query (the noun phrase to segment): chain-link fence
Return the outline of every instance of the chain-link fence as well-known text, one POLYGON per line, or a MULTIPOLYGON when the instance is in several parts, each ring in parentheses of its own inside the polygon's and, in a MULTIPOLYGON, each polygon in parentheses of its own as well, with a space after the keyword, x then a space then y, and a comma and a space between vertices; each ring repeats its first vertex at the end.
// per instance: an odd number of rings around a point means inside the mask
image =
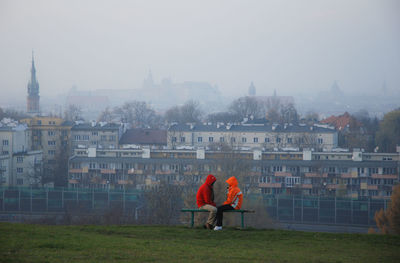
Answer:
MULTIPOLYGON (((90 189, 52 188, 44 188, 4 187, 0 189, 0 212, 36 213, 40 213, 44 214, 54 212, 64 213, 69 211, 84 213, 91 213, 118 208, 123 214, 137 217, 139 209, 143 208, 143 194, 140 190, 90 189)), ((376 199, 351 199, 323 197, 272 195, 263 195, 263 202, 270 218, 283 222, 328 224, 349 225, 375 225, 374 216, 376 211, 382 209, 386 209, 390 200, 376 199)), ((259 198, 259 195, 250 195, 244 198, 259 198)))
POLYGON ((374 216, 376 211, 387 208, 388 202, 391 200, 375 199, 352 199, 321 197, 297 196, 278 196, 264 195, 263 198, 267 208, 267 211, 270 217, 278 221, 301 223, 335 224, 346 225, 375 225, 374 216))
POLYGON ((88 213, 101 210, 109 209, 115 207, 121 208, 124 213, 130 214, 134 213, 139 203, 141 194, 139 191, 131 190, 127 191, 123 190, 85 189, 57 188, 44 188, 16 187, 4 187, 0 189, 0 211, 7 212, 27 212, 34 213, 57 212, 64 212, 68 210, 80 211, 88 213))

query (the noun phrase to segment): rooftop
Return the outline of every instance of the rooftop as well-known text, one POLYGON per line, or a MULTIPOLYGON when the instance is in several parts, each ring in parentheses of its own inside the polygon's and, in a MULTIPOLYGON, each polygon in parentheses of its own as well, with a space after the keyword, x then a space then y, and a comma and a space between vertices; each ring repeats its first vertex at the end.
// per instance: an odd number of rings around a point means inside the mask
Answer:
POLYGON ((149 145, 167 145, 167 131, 165 130, 147 129, 128 129, 122 136, 119 143, 122 144, 135 144, 144 145, 142 144, 149 145))
POLYGON ((336 131, 332 128, 324 127, 320 127, 323 125, 312 125, 314 126, 306 125, 301 125, 287 124, 283 125, 275 124, 265 124, 263 125, 258 123, 250 126, 249 124, 244 125, 216 124, 218 125, 198 124, 176 124, 171 126, 168 130, 171 131, 177 131, 210 132, 227 132, 225 131, 234 132, 288 132, 286 133, 295 132, 304 132, 327 133, 335 133, 336 131))
POLYGON ((74 122, 76 123, 72 126, 71 130, 118 130, 120 127, 120 125, 115 123, 99 122, 86 123, 78 122, 74 122))

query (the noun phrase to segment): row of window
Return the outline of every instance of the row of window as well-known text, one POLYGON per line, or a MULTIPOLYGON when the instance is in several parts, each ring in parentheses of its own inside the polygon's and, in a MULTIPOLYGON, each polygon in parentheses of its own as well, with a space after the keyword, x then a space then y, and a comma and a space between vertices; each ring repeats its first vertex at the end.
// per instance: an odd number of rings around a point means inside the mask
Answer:
MULTIPOLYGON (((75 135, 74 138, 75 141, 88 141, 90 140, 90 136, 88 135, 75 135)), ((107 137, 108 137, 108 141, 114 141, 116 140, 116 136, 114 135, 108 135, 110 136, 105 135, 101 135, 100 140, 101 141, 107 141, 107 137)))
MULTIPOLYGON (((269 143, 271 142, 270 138, 267 137, 263 139, 265 143, 269 143)), ((197 141, 198 143, 202 143, 203 141, 203 137, 197 137, 197 141)), ((259 142, 259 138, 258 137, 254 137, 253 139, 253 143, 257 143, 259 142)), ((182 143, 186 142, 186 137, 180 137, 180 142, 182 143)), ((231 137, 230 139, 231 143, 236 143, 236 139, 235 137, 231 137)), ((242 137, 241 140, 242 143, 247 143, 247 139, 246 137, 242 137)), ((279 138, 279 137, 275 139, 276 143, 280 143, 282 142, 282 138, 279 138)), ((317 141, 318 144, 323 144, 323 140, 322 138, 318 138, 317 141)), ((214 142, 214 137, 208 137, 208 142, 214 142)), ((287 138, 287 143, 293 143, 293 138, 287 138)), ((219 140, 219 142, 225 142, 225 137, 220 137, 219 140)), ((177 142, 177 137, 172 137, 172 142, 177 142)), ((300 138, 299 143, 304 143, 304 139, 302 138, 300 138)))

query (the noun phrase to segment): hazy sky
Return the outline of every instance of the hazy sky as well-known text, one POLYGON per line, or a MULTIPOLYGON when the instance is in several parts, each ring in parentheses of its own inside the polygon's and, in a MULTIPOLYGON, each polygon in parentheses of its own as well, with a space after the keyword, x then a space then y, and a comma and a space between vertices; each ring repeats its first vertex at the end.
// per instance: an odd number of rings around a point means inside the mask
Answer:
POLYGON ((242 95, 246 93, 250 82, 254 81, 258 94, 271 94, 275 88, 281 94, 328 89, 335 79, 345 92, 381 87, 384 79, 390 89, 400 89, 400 0, 293 0, 227 1, 209 0, 194 1, 158 0, 129 1, 71 0, 60 1, 52 0, 0 0, 0 104, 8 95, 26 97, 26 87, 30 74, 31 51, 34 49, 41 96, 51 96, 70 89, 74 85, 83 90, 106 89, 131 89, 140 88, 148 70, 152 70, 155 82, 169 76, 174 82, 193 81, 206 81, 217 85, 223 93, 242 95))

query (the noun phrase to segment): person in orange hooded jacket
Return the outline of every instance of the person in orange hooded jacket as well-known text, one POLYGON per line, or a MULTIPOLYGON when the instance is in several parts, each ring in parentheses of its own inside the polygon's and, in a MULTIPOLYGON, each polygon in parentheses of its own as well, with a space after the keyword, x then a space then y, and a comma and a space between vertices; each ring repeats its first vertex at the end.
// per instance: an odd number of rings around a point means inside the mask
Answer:
POLYGON ((208 229, 212 229, 213 228, 215 224, 216 216, 217 211, 216 204, 214 201, 214 197, 213 186, 216 180, 215 176, 211 174, 209 174, 206 179, 205 183, 200 186, 196 195, 197 205, 200 209, 204 209, 210 211, 209 216, 207 222, 204 226, 208 229))
POLYGON ((233 176, 226 180, 229 186, 228 189, 227 199, 223 204, 223 205, 218 207, 217 210, 217 223, 214 229, 215 230, 222 230, 223 214, 223 212, 227 210, 231 210, 240 209, 242 204, 243 196, 242 192, 241 191, 238 187, 238 183, 237 179, 233 176))

